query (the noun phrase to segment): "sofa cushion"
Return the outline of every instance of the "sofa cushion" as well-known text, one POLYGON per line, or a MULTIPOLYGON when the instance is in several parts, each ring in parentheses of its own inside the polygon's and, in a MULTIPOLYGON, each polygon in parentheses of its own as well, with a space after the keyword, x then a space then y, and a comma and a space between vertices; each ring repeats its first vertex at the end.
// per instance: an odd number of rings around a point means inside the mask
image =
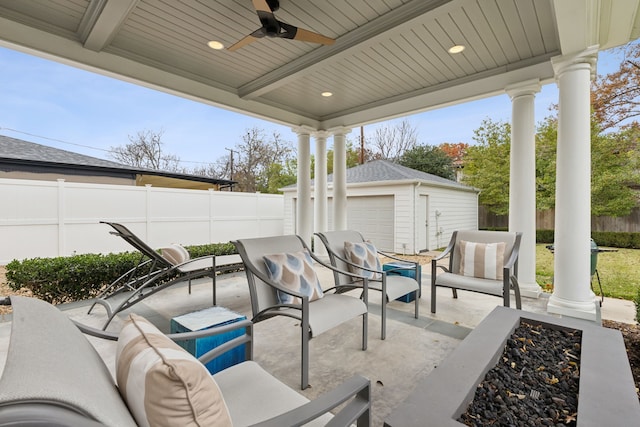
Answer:
POLYGON ((182 264, 190 259, 190 256, 188 252, 185 248, 178 244, 173 244, 169 246, 161 248, 160 250, 162 257, 174 265, 182 264))
MULTIPOLYGON (((323 292, 315 270, 313 266, 313 261, 308 252, 305 250, 292 253, 282 253, 266 255, 263 258, 265 262, 270 278, 286 288, 303 294, 309 296, 309 300, 312 301, 323 297, 323 292)), ((278 302, 282 304, 301 304, 301 299, 284 292, 278 291, 277 294, 278 302)))
POLYGON ((355 274, 366 277, 370 279, 377 280, 381 279, 382 274, 378 272, 382 270, 381 263, 375 246, 370 242, 352 242, 344 241, 345 258, 358 266, 373 270, 376 270, 376 272, 366 270, 349 265, 349 271, 355 274))
POLYGON ((459 273, 465 276, 487 279, 498 280, 503 280, 503 275, 505 244, 504 242, 494 243, 480 243, 461 240, 459 243, 460 251, 460 269, 459 273))
POLYGON ((216 383, 207 370, 204 365, 170 339, 144 318, 134 314, 130 314, 123 327, 118 340, 116 356, 116 378, 119 389, 131 412, 139 425, 168 426, 194 426, 198 425, 217 426, 231 426, 231 421, 226 404, 216 383))

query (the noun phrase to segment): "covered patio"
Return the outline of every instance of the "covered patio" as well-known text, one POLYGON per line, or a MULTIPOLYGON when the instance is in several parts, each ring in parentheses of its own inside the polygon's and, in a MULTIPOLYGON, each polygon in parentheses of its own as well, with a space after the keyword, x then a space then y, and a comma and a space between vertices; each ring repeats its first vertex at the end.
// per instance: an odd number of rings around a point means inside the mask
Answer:
POLYGON ((217 0, 164 2, 159 0, 61 0, 54 2, 22 2, 0 0, 0 45, 206 103, 290 126, 298 140, 298 182, 295 231, 309 241, 313 232, 327 230, 327 199, 332 198, 334 229, 346 228, 345 136, 355 127, 506 92, 512 100, 512 119, 510 195, 510 230, 523 232, 519 274, 523 295, 538 299, 541 291, 535 279, 535 96, 542 84, 558 84, 559 91, 554 292, 545 308, 549 312, 595 321, 599 305, 589 287, 590 237, 590 82, 596 72, 598 52, 626 43, 640 36, 640 0, 484 0, 385 0, 346 2, 217 0), (261 27, 254 5, 267 5, 279 20, 336 40, 327 45, 280 37, 260 37, 232 52, 227 48, 261 27), (329 192, 326 183, 327 139, 333 138, 334 162, 334 185, 329 192), (310 158, 312 137, 315 141, 315 202, 310 197, 310 158))
MULTIPOLYGON (((369 331, 369 346, 365 352, 360 349, 360 324, 355 319, 310 340, 310 387, 301 391, 299 374, 300 358, 299 328, 296 321, 279 316, 254 325, 254 358, 265 369, 292 388, 312 399, 338 385, 354 374, 359 374, 371 379, 372 426, 381 426, 391 413, 410 397, 417 384, 435 369, 457 348, 462 341, 500 302, 495 297, 462 291, 458 299, 453 299, 448 289, 439 289, 439 309, 437 315, 429 313, 428 285, 423 288, 421 319, 415 319, 410 315, 413 304, 395 301, 388 305, 388 336, 384 341, 379 338, 380 306, 370 302, 369 331)), ((208 278, 194 281, 191 295, 187 290, 187 284, 171 287, 149 298, 131 310, 149 319, 164 332, 170 333, 170 322, 173 317, 211 307, 211 286, 208 278)), ((246 276, 242 272, 219 276, 217 289, 219 304, 248 318, 251 314, 246 276)), ((78 302, 59 306, 69 317, 86 325, 100 327, 106 318, 105 310, 98 308, 87 314, 88 302, 78 302)), ((629 307, 619 305, 620 300, 607 300, 603 306, 603 315, 610 320, 629 321, 633 313, 632 303, 629 307)), ((113 374, 115 370, 116 342, 88 337, 113 374)), ((11 315, 0 322, 0 374, 4 366, 11 329, 11 315)), ((536 299, 523 299, 523 310, 535 313, 545 313, 549 297, 536 299)), ((118 315, 107 330, 118 331, 128 311, 118 315)), ((319 268, 318 273, 323 283, 331 283, 331 272, 319 268)), ((428 283, 428 276, 424 274, 423 283, 428 283)))

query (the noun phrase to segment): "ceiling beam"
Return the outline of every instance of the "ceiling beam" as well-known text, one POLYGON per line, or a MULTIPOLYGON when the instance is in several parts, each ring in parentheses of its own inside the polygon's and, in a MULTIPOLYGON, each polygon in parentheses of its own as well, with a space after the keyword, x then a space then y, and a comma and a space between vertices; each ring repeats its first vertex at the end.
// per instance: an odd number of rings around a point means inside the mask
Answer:
POLYGON ((353 52, 354 48, 360 50, 364 47, 378 43, 381 38, 388 38, 390 33, 401 31, 402 25, 417 19, 421 19, 422 15, 433 11, 449 3, 457 3, 457 0, 413 0, 338 38, 333 46, 324 46, 314 50, 309 53, 242 86, 238 90, 238 95, 243 99, 254 99, 287 84, 291 81, 327 65, 328 63, 337 61, 353 52))
POLYGON ((92 0, 86 12, 80 25, 79 36, 85 48, 98 52, 103 50, 112 40, 131 11, 137 4, 139 0, 92 0))
POLYGON ((602 0, 600 8, 599 41, 600 49, 607 49, 624 44, 635 38, 636 26, 638 22, 638 15, 640 0, 602 0))

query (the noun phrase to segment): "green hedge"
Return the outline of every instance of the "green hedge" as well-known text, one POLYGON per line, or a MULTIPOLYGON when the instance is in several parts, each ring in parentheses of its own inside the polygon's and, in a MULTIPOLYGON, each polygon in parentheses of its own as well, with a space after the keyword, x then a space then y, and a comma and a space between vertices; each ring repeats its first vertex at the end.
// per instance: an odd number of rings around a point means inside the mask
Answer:
MULTIPOLYGON (((636 249, 640 249, 640 233, 630 232, 612 232, 592 231, 591 236, 598 246, 607 247, 623 248, 636 249)), ((536 230, 536 243, 552 244, 554 241, 554 230, 536 230)), ((503 231, 507 231, 507 229, 503 227, 495 227, 493 228, 485 228, 488 230, 503 231)))
MULTIPOLYGON (((94 297, 106 286, 137 265, 141 258, 140 252, 127 252, 116 254, 86 254, 67 257, 25 259, 21 261, 13 260, 6 267, 6 276, 8 285, 14 290, 26 288, 32 291, 34 296, 54 304, 75 301, 94 297)), ((225 255, 237 253, 233 244, 229 243, 220 243, 185 247, 192 258, 210 255, 225 255)))

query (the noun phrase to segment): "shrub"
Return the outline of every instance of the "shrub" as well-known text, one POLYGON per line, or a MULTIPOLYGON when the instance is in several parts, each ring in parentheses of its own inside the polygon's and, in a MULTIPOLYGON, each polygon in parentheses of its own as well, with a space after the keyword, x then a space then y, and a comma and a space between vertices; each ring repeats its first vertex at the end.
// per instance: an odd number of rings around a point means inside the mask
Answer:
MULTIPOLYGON (((640 233, 632 232, 614 232, 592 231, 591 236, 598 246, 619 248, 640 249, 640 233)), ((554 230, 538 229, 540 230, 536 230, 536 242, 542 244, 554 244, 554 230)), ((486 230, 507 231, 507 229, 503 227, 487 227, 486 230)))
POLYGON ((536 230, 536 242, 539 243, 550 244, 554 243, 554 230, 553 230, 539 229, 541 230, 536 230))
POLYGON ((624 232, 593 232, 592 237, 597 244, 601 246, 636 249, 640 248, 640 233, 624 232))
MULTIPOLYGON (((66 257, 25 259, 21 261, 13 260, 6 267, 6 276, 8 285, 14 290, 26 288, 32 291, 34 296, 54 304, 75 301, 95 297, 104 288, 131 269, 144 259, 139 252, 127 252, 115 254, 85 254, 66 257)), ((186 247, 192 258, 209 255, 224 255, 236 253, 235 248, 230 242, 186 247)))

